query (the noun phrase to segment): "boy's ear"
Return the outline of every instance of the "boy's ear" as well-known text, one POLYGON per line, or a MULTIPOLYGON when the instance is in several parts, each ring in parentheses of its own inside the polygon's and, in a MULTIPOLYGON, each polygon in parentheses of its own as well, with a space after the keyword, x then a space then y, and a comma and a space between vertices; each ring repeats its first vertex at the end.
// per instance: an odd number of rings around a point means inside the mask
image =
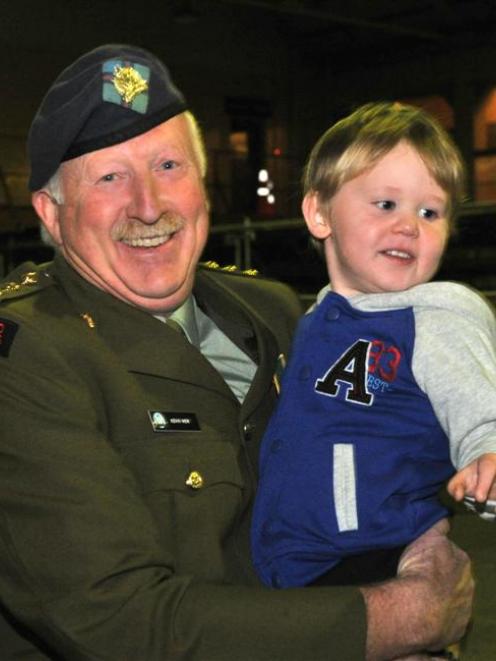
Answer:
POLYGON ((32 194, 32 204, 36 212, 48 233, 56 245, 60 246, 62 243, 60 228, 60 220, 59 218, 60 208, 51 195, 46 190, 39 190, 32 194))
POLYGON ((324 240, 330 236, 331 232, 330 225, 326 217, 322 214, 317 193, 313 192, 309 192, 305 196, 302 203, 302 211, 309 231, 313 237, 320 240, 324 240))

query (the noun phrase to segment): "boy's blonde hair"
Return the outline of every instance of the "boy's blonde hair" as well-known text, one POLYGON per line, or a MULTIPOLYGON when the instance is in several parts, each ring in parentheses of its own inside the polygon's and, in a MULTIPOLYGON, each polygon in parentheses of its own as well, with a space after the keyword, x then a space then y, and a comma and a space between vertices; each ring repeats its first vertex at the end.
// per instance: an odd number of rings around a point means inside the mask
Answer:
POLYGON ((420 108, 402 104, 381 102, 366 104, 332 126, 323 134, 312 149, 303 174, 303 193, 316 193, 322 212, 327 212, 332 198, 342 185, 373 166, 402 140, 409 143, 419 154, 433 178, 448 196, 447 216, 452 223, 464 198, 465 182, 465 169, 459 152, 450 136, 432 116, 420 108))

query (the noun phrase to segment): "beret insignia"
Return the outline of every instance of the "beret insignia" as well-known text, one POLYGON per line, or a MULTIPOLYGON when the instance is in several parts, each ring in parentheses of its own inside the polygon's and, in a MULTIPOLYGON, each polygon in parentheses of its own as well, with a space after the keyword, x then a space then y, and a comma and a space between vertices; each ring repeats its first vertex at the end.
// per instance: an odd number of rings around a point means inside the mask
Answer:
POLYGON ((142 114, 146 113, 148 105, 148 84, 150 77, 150 68, 144 65, 136 64, 113 59, 105 61, 102 66, 103 82, 103 100, 118 105, 122 105, 142 114))

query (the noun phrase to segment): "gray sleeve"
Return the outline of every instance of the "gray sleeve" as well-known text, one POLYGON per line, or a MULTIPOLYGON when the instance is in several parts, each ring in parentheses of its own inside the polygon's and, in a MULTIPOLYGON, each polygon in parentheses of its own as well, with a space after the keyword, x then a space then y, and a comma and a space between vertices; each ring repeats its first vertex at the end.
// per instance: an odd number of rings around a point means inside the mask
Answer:
POLYGON ((413 371, 418 384, 428 396, 441 425, 450 440, 451 459, 457 469, 462 468, 482 454, 496 451, 496 325, 493 311, 483 298, 468 288, 452 283, 443 283, 438 300, 415 305, 416 336, 413 360, 413 371))

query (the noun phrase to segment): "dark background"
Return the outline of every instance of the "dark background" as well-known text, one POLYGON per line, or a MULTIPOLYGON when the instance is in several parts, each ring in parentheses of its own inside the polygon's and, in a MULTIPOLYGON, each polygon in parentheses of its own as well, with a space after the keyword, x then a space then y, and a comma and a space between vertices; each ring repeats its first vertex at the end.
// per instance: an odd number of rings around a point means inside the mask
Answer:
POLYGON ((148 48, 164 59, 204 129, 210 164, 207 184, 212 203, 213 234, 204 258, 258 268, 267 275, 287 279, 301 291, 314 292, 326 277, 300 221, 300 175, 307 152, 319 134, 330 124, 363 102, 382 99, 411 101, 432 110, 453 135, 466 160, 469 172, 469 200, 461 221, 461 229, 447 255, 441 276, 467 281, 486 290, 496 289, 494 262, 496 255, 496 130, 490 112, 481 125, 481 113, 496 86, 496 1, 492 0, 263 0, 145 0, 99 1, 48 0, 44 2, 0 0, 0 275, 24 259, 47 260, 51 253, 39 243, 37 225, 26 188, 28 169, 25 154, 25 140, 29 125, 43 94, 60 70, 85 51, 106 42, 128 42, 148 48), (257 172, 266 167, 274 184, 275 205, 257 196, 257 172))

